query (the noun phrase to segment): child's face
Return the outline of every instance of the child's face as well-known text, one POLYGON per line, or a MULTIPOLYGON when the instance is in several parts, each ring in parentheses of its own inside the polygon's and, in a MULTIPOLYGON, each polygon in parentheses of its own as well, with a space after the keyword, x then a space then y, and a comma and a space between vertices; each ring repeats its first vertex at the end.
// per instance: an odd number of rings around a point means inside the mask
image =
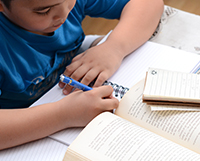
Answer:
POLYGON ((71 11, 75 4, 76 0, 11 0, 11 5, 9 11, 3 4, 3 9, 4 9, 3 13, 14 23, 22 28, 31 32, 43 35, 45 35, 54 31, 60 27, 65 21, 70 11, 71 11))

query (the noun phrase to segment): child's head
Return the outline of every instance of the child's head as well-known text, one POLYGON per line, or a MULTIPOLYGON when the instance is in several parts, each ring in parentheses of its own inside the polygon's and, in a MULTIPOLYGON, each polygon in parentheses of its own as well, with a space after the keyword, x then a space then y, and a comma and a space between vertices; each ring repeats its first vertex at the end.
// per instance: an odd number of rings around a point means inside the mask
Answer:
POLYGON ((47 34, 53 32, 63 24, 72 8, 74 7, 76 0, 0 0, 0 12, 1 12, 11 21, 22 28, 31 32, 39 34, 47 34))

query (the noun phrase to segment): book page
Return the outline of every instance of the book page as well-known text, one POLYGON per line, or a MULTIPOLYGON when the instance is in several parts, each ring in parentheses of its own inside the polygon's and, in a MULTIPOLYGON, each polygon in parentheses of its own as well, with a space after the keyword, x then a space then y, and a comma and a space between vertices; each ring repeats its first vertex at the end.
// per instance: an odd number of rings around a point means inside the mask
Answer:
POLYGON ((94 119, 89 124, 68 148, 63 161, 87 160, 102 161, 104 160, 109 161, 119 161, 126 160, 124 161, 141 160, 196 160, 200 159, 200 155, 183 147, 157 135, 125 120, 111 113, 106 112, 101 114, 94 119))
POLYGON ((153 100, 161 102, 164 101, 184 102, 193 103, 200 103, 200 86, 199 88, 200 80, 200 75, 191 73, 173 71, 154 68, 149 68, 146 78, 145 88, 143 93, 143 97, 144 101, 149 101, 153 100))
POLYGON ((119 106, 116 111, 116 115, 126 119, 146 129, 166 138, 172 141, 196 152, 200 154, 200 112, 192 112, 170 111, 163 111, 155 112, 151 111, 149 106, 142 102, 142 97, 144 85, 144 79, 131 88, 125 95, 121 101, 119 106))

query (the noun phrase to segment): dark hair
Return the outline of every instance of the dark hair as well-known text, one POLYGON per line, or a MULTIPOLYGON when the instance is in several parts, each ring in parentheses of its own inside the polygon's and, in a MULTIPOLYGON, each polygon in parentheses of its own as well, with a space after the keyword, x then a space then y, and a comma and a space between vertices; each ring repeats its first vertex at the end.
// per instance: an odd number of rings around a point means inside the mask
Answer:
POLYGON ((13 0, 1 0, 8 9, 10 9, 10 2, 13 0))

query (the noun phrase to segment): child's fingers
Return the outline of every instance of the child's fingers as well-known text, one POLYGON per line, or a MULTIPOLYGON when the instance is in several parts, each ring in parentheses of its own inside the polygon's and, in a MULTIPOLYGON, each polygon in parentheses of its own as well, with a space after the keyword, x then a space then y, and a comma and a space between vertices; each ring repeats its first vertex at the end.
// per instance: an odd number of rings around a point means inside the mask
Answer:
POLYGON ((107 80, 108 76, 106 72, 103 72, 99 73, 99 74, 94 84, 94 87, 96 87, 100 86, 107 80))
POLYGON ((60 88, 64 88, 66 84, 60 81, 59 82, 58 84, 60 88))
POLYGON ((98 72, 93 69, 89 69, 91 70, 88 70, 86 74, 84 76, 81 81, 81 83, 88 85, 91 85, 91 82, 93 85, 93 81, 95 80, 96 77, 97 79, 98 73, 98 72))
POLYGON ((66 85, 63 89, 63 93, 64 95, 68 95, 70 92, 71 94, 71 92, 73 89, 73 87, 69 85, 66 85))
POLYGON ((116 98, 112 98, 110 99, 104 99, 103 102, 105 109, 103 110, 107 111, 110 111, 117 108, 119 104, 119 102, 116 98))
POLYGON ((117 100, 116 98, 112 96, 113 90, 114 89, 110 86, 102 86, 101 89, 102 87, 102 92, 100 93, 102 98, 104 99, 102 101, 104 105, 106 111, 109 111, 117 108, 119 104, 118 98, 117 100))
POLYGON ((59 87, 63 89, 63 94, 66 95, 70 93, 72 90, 74 88, 60 81, 59 84, 58 82, 59 87))
POLYGON ((76 61, 82 57, 85 53, 82 53, 76 56, 72 59, 72 63, 76 61))
POLYGON ((112 94, 113 90, 114 89, 110 86, 107 85, 103 86, 97 88, 93 88, 99 90, 97 91, 99 96, 102 98, 110 98, 112 94))

